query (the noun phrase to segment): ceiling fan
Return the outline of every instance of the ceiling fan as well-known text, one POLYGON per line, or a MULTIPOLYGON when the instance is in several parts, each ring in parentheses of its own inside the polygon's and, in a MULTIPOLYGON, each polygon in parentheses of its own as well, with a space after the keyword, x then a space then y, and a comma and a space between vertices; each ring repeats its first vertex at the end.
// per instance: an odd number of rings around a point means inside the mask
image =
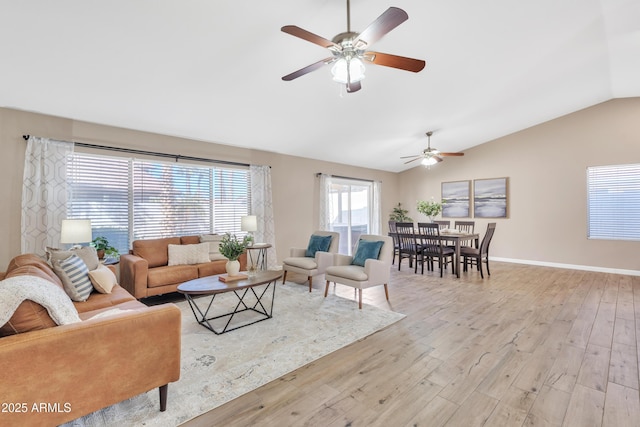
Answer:
POLYGON ((285 76, 281 80, 290 81, 316 70, 325 65, 334 64, 332 68, 333 80, 346 85, 347 92, 352 93, 361 89, 361 81, 364 77, 364 62, 415 72, 421 71, 425 66, 425 61, 411 58, 365 50, 371 45, 409 18, 404 10, 391 6, 363 31, 359 33, 351 31, 350 20, 350 1, 347 0, 347 31, 336 35, 333 39, 329 40, 293 25, 282 26, 281 31, 331 50, 332 56, 328 57, 285 76))
POLYGON ((454 153, 447 153, 441 152, 435 148, 431 148, 430 143, 430 138, 434 132, 430 131, 426 133, 428 140, 428 146, 421 154, 409 156, 404 156, 400 159, 411 159, 407 161, 406 160, 405 164, 410 163, 417 160, 422 159, 421 163, 426 166, 430 166, 442 161, 442 157, 451 156, 462 156, 465 154, 460 152, 454 153))

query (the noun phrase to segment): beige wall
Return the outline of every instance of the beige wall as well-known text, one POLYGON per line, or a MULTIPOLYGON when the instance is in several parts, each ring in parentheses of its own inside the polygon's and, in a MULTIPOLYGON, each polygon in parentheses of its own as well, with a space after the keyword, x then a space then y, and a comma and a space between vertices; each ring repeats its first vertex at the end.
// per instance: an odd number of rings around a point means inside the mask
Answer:
MULTIPOLYGON (((318 183, 315 174, 319 172, 383 181, 382 216, 384 223, 396 202, 402 202, 416 220, 426 219, 415 211, 415 202, 421 199, 440 198, 440 182, 500 177, 510 177, 509 218, 495 220, 498 224, 491 251, 493 257, 517 260, 640 271, 640 242, 591 240, 586 239, 586 166, 640 162, 640 97, 610 101, 522 131, 466 151, 464 157, 449 158, 429 170, 419 167, 397 174, 216 144, 212 144, 98 125, 8 109, 0 109, 0 142, 3 154, 0 158, 4 186, 0 186, 2 236, 0 247, 0 270, 4 270, 9 260, 20 252, 20 203, 25 143, 21 135, 28 134, 59 139, 257 164, 271 165, 278 259, 283 260, 291 246, 304 246, 308 236, 318 225, 318 183)), ((488 220, 477 220, 477 229, 483 234, 488 220)), ((437 147, 437 137, 432 144, 437 147)))
MULTIPOLYGON (((441 198, 441 182, 501 177, 509 177, 509 219, 496 219, 497 227, 490 253, 495 257, 538 262, 601 267, 611 269, 640 271, 640 242, 622 241, 590 240, 586 238, 586 168, 590 166, 631 163, 640 163, 640 97, 609 101, 533 127, 476 147, 465 152, 465 156, 449 158, 428 170, 423 167, 417 167, 400 174, 398 200, 410 210, 414 220, 426 220, 415 209, 417 199, 441 198)), ((489 220, 484 219, 476 221, 476 229, 483 234, 489 220)), ((437 138, 432 138, 432 144, 437 147, 437 138)))
POLYGON ((26 112, 0 108, 0 144, 3 154, 0 158, 0 166, 4 183, 0 188, 0 200, 3 200, 0 216, 3 237, 0 241, 0 271, 4 270, 12 257, 20 253, 20 234, 21 198, 25 143, 21 135, 26 134, 63 140, 185 155, 254 164, 265 164, 272 166, 272 180, 277 251, 279 262, 288 255, 291 246, 306 246, 309 236, 318 226, 318 180, 315 173, 320 172, 357 178, 382 181, 382 212, 389 212, 395 204, 398 174, 392 173, 254 150, 182 139, 178 138, 93 124, 26 112))

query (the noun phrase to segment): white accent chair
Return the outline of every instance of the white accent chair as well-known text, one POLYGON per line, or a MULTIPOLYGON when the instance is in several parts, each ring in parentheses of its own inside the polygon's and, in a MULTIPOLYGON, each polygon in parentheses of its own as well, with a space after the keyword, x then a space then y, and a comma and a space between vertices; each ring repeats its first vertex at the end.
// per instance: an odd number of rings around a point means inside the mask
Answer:
POLYGON ((331 242, 328 251, 317 251, 314 257, 306 257, 307 248, 290 248, 290 257, 283 259, 283 284, 285 283, 288 271, 302 274, 308 277, 309 289, 310 293, 312 290, 312 281, 313 277, 324 273, 327 267, 333 265, 334 258, 334 254, 338 252, 340 235, 336 232, 322 231, 315 231, 312 235, 321 236, 331 236, 331 242))
POLYGON ((379 253, 378 259, 365 259, 364 266, 354 265, 352 264, 354 256, 339 254, 335 255, 334 266, 328 267, 325 273, 326 284, 325 287, 325 297, 327 296, 330 282, 338 283, 353 287, 358 289, 359 310, 362 308, 362 289, 382 285, 384 286, 386 299, 389 300, 388 287, 388 283, 390 279, 390 270, 392 262, 394 249, 393 239, 389 236, 373 235, 361 235, 355 249, 355 255, 362 240, 373 241, 384 241, 379 253))

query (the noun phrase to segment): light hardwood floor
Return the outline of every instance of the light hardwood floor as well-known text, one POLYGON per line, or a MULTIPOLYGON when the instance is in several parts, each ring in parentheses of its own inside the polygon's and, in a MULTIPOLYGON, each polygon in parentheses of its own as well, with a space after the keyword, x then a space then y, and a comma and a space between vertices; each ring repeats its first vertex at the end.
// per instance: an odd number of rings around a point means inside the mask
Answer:
MULTIPOLYGON (((184 426, 456 426, 640 426, 639 374, 637 337, 640 333, 640 277, 492 262, 492 276, 481 281, 478 271, 469 271, 456 280, 449 270, 443 279, 431 272, 415 275, 404 260, 401 272, 392 266, 389 303, 385 300, 383 287, 364 290, 363 302, 405 314, 406 318, 362 340, 318 360, 188 422, 184 426)), ((353 288, 331 285, 330 292, 356 300, 353 288)), ((324 292, 324 282, 318 277, 313 292, 324 292)), ((292 280, 301 282, 305 278, 292 276, 292 280)))

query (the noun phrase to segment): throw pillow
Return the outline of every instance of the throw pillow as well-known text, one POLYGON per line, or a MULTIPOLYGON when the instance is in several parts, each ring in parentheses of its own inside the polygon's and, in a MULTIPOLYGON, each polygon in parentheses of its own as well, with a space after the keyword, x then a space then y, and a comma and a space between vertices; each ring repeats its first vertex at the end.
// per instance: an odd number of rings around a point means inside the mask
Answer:
POLYGON ((63 260, 68 258, 74 254, 81 258, 87 266, 88 270, 93 270, 97 268, 100 263, 98 257, 96 249, 90 246, 84 246, 84 247, 67 250, 62 250, 60 249, 47 247, 47 259, 53 267, 57 261, 63 260))
POLYGON ((178 245, 168 244, 168 266, 179 265, 188 265, 193 264, 206 263, 210 261, 209 256, 209 245, 206 241, 205 243, 195 244, 178 245))
POLYGON ((323 252, 327 252, 329 248, 331 243, 332 235, 326 236, 311 235, 308 246, 305 255, 307 257, 315 257, 316 252, 319 251, 323 252))
POLYGON ((385 242, 383 241, 359 240, 357 250, 355 255, 352 261, 352 265, 358 265, 364 267, 366 259, 378 259, 380 252, 381 248, 385 242))
POLYGON ((96 290, 101 293, 105 294, 109 294, 117 283, 117 279, 115 275, 111 270, 111 269, 104 265, 100 265, 94 270, 88 273, 90 280, 96 290))
POLYGON ((201 235, 200 238, 201 243, 207 242, 209 245, 209 258, 211 261, 220 260, 226 260, 227 258, 222 255, 219 250, 219 246, 221 241, 224 236, 217 234, 211 234, 209 235, 201 235))
POLYGON ((60 272, 60 278, 63 283, 64 289, 67 294, 73 301, 82 302, 88 299, 93 289, 91 282, 88 275, 89 270, 83 260, 78 256, 74 254, 66 259, 55 262, 60 272))

